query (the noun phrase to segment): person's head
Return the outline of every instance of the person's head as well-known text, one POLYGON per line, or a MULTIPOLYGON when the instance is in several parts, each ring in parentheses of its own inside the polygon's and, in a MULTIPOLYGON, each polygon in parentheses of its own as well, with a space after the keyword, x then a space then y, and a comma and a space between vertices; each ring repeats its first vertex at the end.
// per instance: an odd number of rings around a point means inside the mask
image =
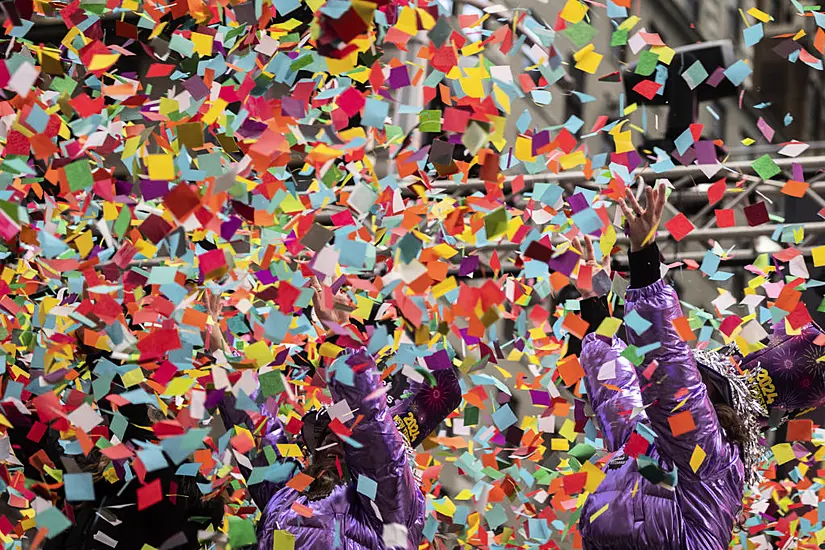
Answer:
POLYGON ((714 407, 716 413, 720 424, 725 431, 728 440, 732 443, 740 445, 745 443, 747 436, 747 429, 743 419, 741 419, 731 405, 727 396, 730 390, 720 385, 720 383, 727 384, 727 382, 718 380, 708 371, 702 370, 702 378, 707 388, 709 398, 714 407))
POLYGON ((305 473, 311 477, 315 478, 307 490, 307 498, 311 501, 322 499, 329 495, 335 487, 344 483, 345 477, 343 469, 344 463, 342 442, 329 427, 331 419, 326 410, 310 410, 303 418, 303 424, 301 434, 309 460, 305 473))

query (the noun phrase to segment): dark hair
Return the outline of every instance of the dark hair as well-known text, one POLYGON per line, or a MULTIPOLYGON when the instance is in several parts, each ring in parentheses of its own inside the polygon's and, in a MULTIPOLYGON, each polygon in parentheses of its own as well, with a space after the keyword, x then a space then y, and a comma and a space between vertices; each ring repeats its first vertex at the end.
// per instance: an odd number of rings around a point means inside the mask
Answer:
POLYGON ((725 431, 728 441, 735 444, 743 445, 747 438, 747 430, 744 424, 734 409, 726 404, 720 403, 713 403, 720 424, 725 431))
POLYGON ((314 501, 321 500, 329 496, 337 486, 343 485, 347 483, 345 479, 339 476, 336 471, 332 470, 320 460, 320 456, 313 456, 310 464, 302 473, 314 478, 304 494, 310 502, 314 501))

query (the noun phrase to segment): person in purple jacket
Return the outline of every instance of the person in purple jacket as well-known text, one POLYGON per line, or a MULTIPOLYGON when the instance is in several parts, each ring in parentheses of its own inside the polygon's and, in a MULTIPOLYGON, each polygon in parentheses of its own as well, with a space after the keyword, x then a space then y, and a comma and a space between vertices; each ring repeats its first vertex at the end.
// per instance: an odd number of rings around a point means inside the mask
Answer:
MULTIPOLYGON (((279 530, 295 536, 295 550, 374 550, 417 549, 422 538, 426 509, 424 497, 414 472, 414 450, 461 401, 461 392, 456 371, 449 369, 433 373, 434 385, 411 382, 390 406, 383 392, 381 374, 372 355, 363 346, 349 345, 345 337, 336 342, 346 350, 325 369, 326 383, 334 403, 346 402, 353 415, 341 420, 351 432, 343 438, 332 431, 330 414, 325 410, 308 412, 303 418, 301 438, 308 460, 303 473, 315 479, 304 491, 298 491, 285 485, 303 466, 298 460, 282 457, 271 466, 264 452, 259 452, 250 459, 252 468, 266 468, 263 482, 249 484, 250 495, 262 513, 257 529, 259 550, 278 548, 279 530)), ((276 401, 270 399, 260 405, 260 414, 240 412, 232 395, 226 395, 219 407, 226 428, 241 425, 264 434, 260 449, 292 442, 278 418, 276 401)), ((350 321, 345 309, 323 310, 316 300, 315 313, 324 324, 342 326, 350 321)), ((253 470, 240 465, 241 471, 249 480, 253 470)))
MULTIPOLYGON (((647 206, 644 210, 629 192, 630 206, 620 200, 630 244, 630 284, 626 294, 625 317, 633 311, 651 324, 645 331, 625 330, 628 344, 647 351, 637 366, 621 354, 628 346, 618 337, 606 338, 593 333, 608 314, 606 298, 584 293, 581 302, 581 315, 590 325, 581 346, 580 361, 585 371, 585 387, 607 451, 614 454, 603 471, 607 475, 584 504, 578 524, 585 550, 714 550, 728 548, 741 506, 745 485, 758 480, 757 466, 762 457, 759 435, 770 419, 785 417, 800 409, 825 405, 825 370, 815 360, 825 354, 821 330, 811 323, 794 336, 785 335, 784 325, 777 325, 767 347, 744 358, 732 344, 718 351, 691 350, 671 323, 683 315, 677 294, 661 277, 659 252, 654 238, 665 202, 665 188, 646 189, 647 206), (799 392, 799 383, 811 391, 799 392)), ((596 267, 592 242, 588 236, 584 250, 585 261, 596 267)))

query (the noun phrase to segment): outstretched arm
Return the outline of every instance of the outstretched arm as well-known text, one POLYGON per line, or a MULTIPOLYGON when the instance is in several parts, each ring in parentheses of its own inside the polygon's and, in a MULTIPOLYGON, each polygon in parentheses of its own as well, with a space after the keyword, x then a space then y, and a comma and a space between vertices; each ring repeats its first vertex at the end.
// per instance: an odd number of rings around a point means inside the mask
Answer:
POLYGON ((639 421, 646 418, 646 413, 642 409, 644 405, 635 368, 627 359, 620 355, 627 345, 616 336, 610 340, 592 333, 585 337, 582 348, 581 363, 585 373, 585 382, 591 405, 596 416, 596 422, 602 433, 606 449, 611 452, 617 451, 625 444, 639 421))
MULTIPOLYGON (((237 408, 236 398, 230 394, 225 394, 219 405, 219 411, 225 427, 228 431, 235 426, 240 426, 255 434, 264 434, 258 447, 249 461, 252 469, 239 462, 239 468, 245 479, 253 482, 247 486, 250 495, 258 507, 263 510, 270 499, 294 474, 301 465, 295 460, 279 456, 276 445, 289 443, 283 426, 277 416, 277 411, 269 411, 264 403, 257 411, 251 413, 237 408), (280 458, 274 464, 270 464, 264 450, 270 446, 280 458), (263 481, 258 477, 262 475, 263 481)), ((208 352, 223 351, 228 346, 218 323, 221 315, 221 298, 219 294, 208 293, 206 297, 207 310, 215 323, 205 329, 204 336, 208 352)), ((250 398, 255 399, 254 393, 250 398)))
POLYGON ((249 461, 253 470, 242 464, 238 465, 247 482, 251 479, 254 470, 265 469, 265 471, 257 473, 255 477, 263 474, 263 479, 248 485, 249 494, 262 511, 270 499, 295 473, 301 466, 295 459, 288 459, 280 456, 277 450, 277 445, 289 443, 283 426, 275 414, 270 414, 265 405, 260 406, 260 413, 254 413, 250 414, 237 408, 235 397, 227 393, 219 405, 221 417, 227 430, 235 426, 240 426, 249 430, 254 433, 258 427, 258 433, 266 434, 262 437, 260 444, 249 461), (280 459, 273 464, 270 464, 264 451, 270 445, 280 459))
POLYGON ((383 386, 373 358, 364 348, 356 352, 339 356, 328 371, 330 390, 335 403, 344 399, 357 418, 350 427, 355 444, 344 443, 346 462, 356 486, 369 487, 372 481, 376 483, 375 499, 359 493, 366 510, 375 511, 369 500, 374 500, 380 520, 385 524, 397 523, 410 528, 417 522, 422 521, 424 512, 424 500, 415 480, 403 438, 389 412, 384 394, 373 395, 383 386), (369 479, 358 483, 361 476, 369 479))
MULTIPOLYGON (((590 289, 581 289, 583 296, 579 303, 582 318, 589 324, 583 342, 571 334, 566 353, 578 355, 585 374, 584 379, 590 403, 605 442, 605 448, 610 452, 616 452, 625 444, 639 421, 646 418, 638 379, 634 365, 621 355, 627 346, 619 337, 607 338, 594 333, 610 314, 607 298, 590 289)), ((584 263, 594 269, 602 269, 609 275, 609 256, 605 255, 601 265, 597 262, 592 239, 585 235, 584 244, 577 237, 573 244, 582 251, 584 263)))
POLYGON ((728 466, 732 457, 733 447, 726 439, 689 346, 681 337, 676 327, 683 315, 676 292, 660 278, 659 251, 654 239, 664 203, 664 189, 660 187, 655 191, 647 190, 648 209, 643 210, 631 194, 632 211, 624 202, 620 203, 627 219, 631 244, 630 260, 631 280, 626 296, 625 316, 635 312, 652 325, 640 334, 631 329, 627 331, 628 343, 641 349, 650 346, 640 367, 647 375, 643 381, 642 398, 648 410, 651 425, 657 434, 657 449, 680 469, 680 476, 711 476, 719 470, 728 466), (697 445, 708 456, 695 475, 689 464, 697 445))

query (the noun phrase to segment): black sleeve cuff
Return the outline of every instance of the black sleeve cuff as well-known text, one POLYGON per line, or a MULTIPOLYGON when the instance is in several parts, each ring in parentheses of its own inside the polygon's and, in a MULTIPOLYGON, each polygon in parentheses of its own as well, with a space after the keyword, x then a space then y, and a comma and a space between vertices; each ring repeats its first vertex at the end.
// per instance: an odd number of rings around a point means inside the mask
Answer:
MULTIPOLYGON (((580 311, 582 319, 588 323, 587 335, 588 334, 596 331, 604 319, 610 316, 606 295, 580 300, 580 311)), ((568 342, 567 355, 575 355, 580 356, 582 348, 582 341, 571 334, 568 342)))
POLYGON ((650 285, 656 282, 661 278, 660 257, 660 252, 657 244, 655 242, 650 245, 638 251, 629 253, 630 281, 629 288, 642 288, 650 285))
POLYGON ((607 301, 607 297, 594 297, 580 301, 581 317, 589 324, 588 333, 595 331, 606 317, 610 317, 607 301))

